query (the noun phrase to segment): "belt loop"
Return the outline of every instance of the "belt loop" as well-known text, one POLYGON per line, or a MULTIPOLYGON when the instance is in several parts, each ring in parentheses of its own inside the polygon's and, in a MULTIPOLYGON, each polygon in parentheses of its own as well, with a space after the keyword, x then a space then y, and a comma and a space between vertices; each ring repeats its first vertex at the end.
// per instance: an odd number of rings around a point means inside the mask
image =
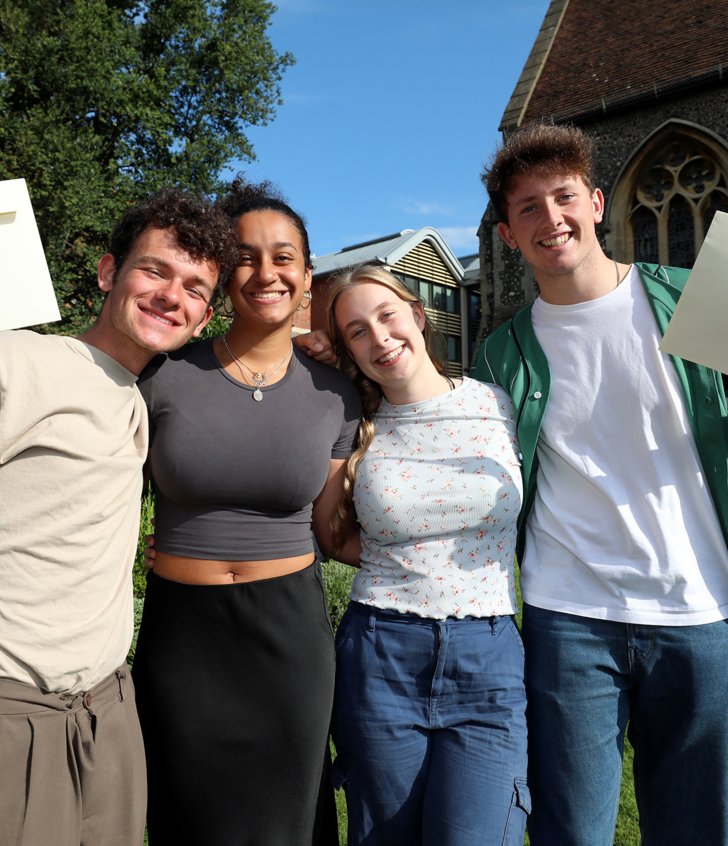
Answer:
POLYGON ((83 694, 82 699, 83 706, 87 711, 92 718, 95 718, 95 713, 92 707, 93 699, 93 695, 91 691, 88 691, 83 694))
POLYGON ((376 613, 372 606, 368 618, 368 623, 367 630, 370 632, 374 632, 376 628, 376 613))
POLYGON ((115 673, 117 680, 119 691, 119 699, 122 703, 125 697, 122 683, 126 676, 126 672, 120 669, 116 669, 115 673))
POLYGON ((497 630, 498 616, 493 616, 489 619, 491 630, 491 635, 494 636, 497 634, 497 630))

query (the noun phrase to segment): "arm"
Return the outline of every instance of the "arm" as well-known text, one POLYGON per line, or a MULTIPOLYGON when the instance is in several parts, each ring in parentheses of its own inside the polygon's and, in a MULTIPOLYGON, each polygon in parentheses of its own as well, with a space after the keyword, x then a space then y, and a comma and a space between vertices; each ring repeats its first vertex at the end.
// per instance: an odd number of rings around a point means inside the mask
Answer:
MULTIPOLYGON (((346 469, 347 459, 331 459, 327 479, 319 495, 313 505, 313 515, 312 519, 313 529, 318 545, 324 555, 330 555, 332 543, 331 521, 343 496, 343 487, 346 469)), ((359 530, 358 526, 335 557, 338 561, 355 566, 359 566, 360 546, 359 530)))

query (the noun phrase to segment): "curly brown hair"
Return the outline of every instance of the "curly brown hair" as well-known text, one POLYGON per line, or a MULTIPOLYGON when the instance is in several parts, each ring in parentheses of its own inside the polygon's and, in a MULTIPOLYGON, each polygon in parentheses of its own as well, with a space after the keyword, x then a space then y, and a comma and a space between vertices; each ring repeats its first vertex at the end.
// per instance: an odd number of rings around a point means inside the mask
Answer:
POLYGON ((207 261, 216 265, 220 272, 216 291, 220 289, 238 263, 239 252, 236 234, 228 217, 207 199, 176 188, 167 188, 153 195, 147 201, 128 209, 111 234, 108 252, 113 256, 116 268, 121 268, 137 238, 148 228, 154 228, 172 231, 179 247, 196 261, 207 261))
POLYGON ((577 127, 546 124, 534 124, 522 128, 512 134, 496 152, 489 166, 484 169, 480 179, 486 188, 499 221, 507 223, 507 195, 515 178, 525 174, 534 174, 539 176, 568 175, 580 176, 591 193, 595 189, 593 173, 593 143, 590 137, 577 127))

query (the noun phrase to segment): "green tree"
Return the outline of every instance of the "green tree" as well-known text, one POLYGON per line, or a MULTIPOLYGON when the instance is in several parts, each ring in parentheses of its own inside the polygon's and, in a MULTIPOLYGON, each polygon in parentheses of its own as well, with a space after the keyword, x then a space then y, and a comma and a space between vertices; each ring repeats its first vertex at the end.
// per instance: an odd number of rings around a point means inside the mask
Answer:
POLYGON ((231 160, 251 160, 255 154, 245 134, 246 127, 268 123, 279 104, 282 72, 295 61, 289 53, 276 54, 266 34, 275 5, 261 0, 0 0, 0 179, 26 178, 67 331, 76 331, 88 325, 98 304, 94 280, 97 259, 104 249, 110 229, 128 204, 165 185, 179 185, 212 195, 219 188, 218 175, 231 160))

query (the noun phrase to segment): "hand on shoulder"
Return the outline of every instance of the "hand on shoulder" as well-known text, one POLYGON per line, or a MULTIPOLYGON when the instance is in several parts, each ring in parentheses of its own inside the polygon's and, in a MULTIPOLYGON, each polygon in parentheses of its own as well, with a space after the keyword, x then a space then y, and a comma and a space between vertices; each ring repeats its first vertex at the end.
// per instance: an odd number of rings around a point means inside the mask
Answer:
POLYGON ((296 336, 294 342, 298 348, 304 351, 307 355, 324 364, 333 365, 336 363, 336 357, 331 342, 327 333, 323 330, 315 330, 310 332, 296 336))

